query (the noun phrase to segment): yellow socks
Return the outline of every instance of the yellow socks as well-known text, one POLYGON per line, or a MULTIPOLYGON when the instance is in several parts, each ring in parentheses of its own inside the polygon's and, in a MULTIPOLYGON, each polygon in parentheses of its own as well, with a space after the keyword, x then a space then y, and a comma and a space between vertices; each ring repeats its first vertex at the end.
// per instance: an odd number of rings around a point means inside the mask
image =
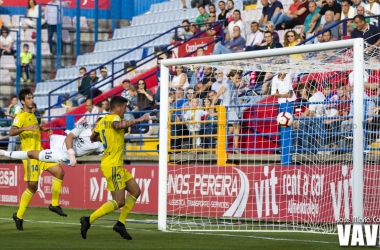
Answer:
POLYGON ((22 220, 25 213, 27 207, 34 194, 27 189, 26 189, 22 195, 21 198, 19 209, 17 213, 17 217, 22 220))
POLYGON ((131 211, 136 201, 136 198, 133 196, 129 194, 126 199, 125 201, 125 205, 122 207, 120 217, 119 216, 119 221, 124 224, 125 224, 126 219, 128 215, 131 211))
POLYGON ((90 216, 90 224, 91 224, 97 219, 119 208, 117 202, 116 203, 115 199, 104 204, 90 216))
POLYGON ((52 206, 59 206, 59 199, 61 191, 62 180, 58 179, 54 177, 52 185, 52 200, 51 202, 52 206))

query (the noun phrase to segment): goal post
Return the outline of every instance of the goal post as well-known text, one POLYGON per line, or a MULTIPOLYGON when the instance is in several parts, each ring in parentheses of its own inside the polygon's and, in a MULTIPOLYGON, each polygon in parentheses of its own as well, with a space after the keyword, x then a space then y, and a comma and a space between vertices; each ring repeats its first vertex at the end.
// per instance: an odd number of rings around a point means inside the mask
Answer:
MULTIPOLYGON (((257 51, 240 53, 173 59, 166 59, 161 61, 160 116, 159 135, 159 165, 158 229, 162 231, 168 230, 168 165, 169 151, 168 147, 170 138, 169 111, 169 70, 170 66, 185 65, 208 65, 223 64, 223 62, 235 62, 236 67, 242 67, 248 70, 250 66, 250 62, 255 63, 253 59, 260 59, 264 58, 325 51, 341 50, 349 48, 353 48, 353 64, 352 68, 355 85, 355 91, 353 91, 354 108, 353 123, 357 125, 357 129, 353 129, 353 150, 356 154, 352 154, 353 160, 353 167, 351 175, 352 179, 352 216, 363 218, 363 185, 364 139, 363 131, 364 117, 364 81, 363 76, 365 67, 364 54, 364 40, 361 38, 309 45, 257 51), (238 63, 248 61, 243 66, 238 63)), ((203 216, 208 217, 208 223, 213 223, 213 220, 219 219, 208 215, 209 211, 205 211, 203 216)), ((303 72, 295 63, 292 66, 296 72, 303 72)), ((174 217, 179 215, 171 210, 170 215, 174 217)), ((247 182, 238 185, 249 185, 248 179, 247 182)), ((247 193, 238 193, 242 196, 247 196, 247 193)), ((200 167, 204 167, 203 163, 198 163, 200 167)), ((188 198, 193 193, 187 192, 188 198)), ((270 172, 265 175, 270 177, 270 172)), ((263 182, 262 186, 268 185, 263 182)), ((279 70, 281 70, 281 65, 279 65, 279 70)), ((261 203, 266 203, 262 199, 261 203)), ((257 223, 265 223, 261 221, 257 223)), ((238 199, 243 200, 243 198, 238 199)))

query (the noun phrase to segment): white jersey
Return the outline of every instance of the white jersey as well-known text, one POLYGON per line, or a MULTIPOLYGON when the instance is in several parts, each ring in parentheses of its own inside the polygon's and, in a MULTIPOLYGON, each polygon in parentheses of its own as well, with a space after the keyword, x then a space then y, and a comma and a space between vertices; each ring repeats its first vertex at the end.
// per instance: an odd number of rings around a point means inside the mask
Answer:
MULTIPOLYGON (((90 127, 81 125, 69 132, 75 135, 76 137, 73 141, 73 149, 75 152, 76 157, 78 157, 90 154, 94 152, 103 152, 103 146, 101 142, 91 142, 90 137, 92 133, 90 127)), ((50 138, 50 150, 43 150, 39 155, 39 160, 45 162, 56 162, 63 163, 68 162, 70 158, 65 142, 66 136, 60 135, 52 135, 50 138)))

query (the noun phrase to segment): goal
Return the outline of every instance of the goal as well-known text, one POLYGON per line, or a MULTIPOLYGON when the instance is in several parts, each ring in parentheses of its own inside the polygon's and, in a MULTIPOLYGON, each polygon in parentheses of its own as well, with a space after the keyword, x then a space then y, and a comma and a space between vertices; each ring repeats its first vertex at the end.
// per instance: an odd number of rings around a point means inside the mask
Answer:
MULTIPOLYGON (((217 80, 215 87, 223 104, 210 106, 208 99, 214 98, 197 87, 185 93, 184 99, 172 93, 170 98, 161 98, 160 111, 159 180, 158 230, 192 230, 299 231, 333 233, 337 223, 369 218, 380 215, 378 207, 380 182, 377 160, 377 140, 378 131, 369 129, 370 118, 377 119, 376 111, 368 112, 375 100, 366 99, 364 83, 368 84, 368 76, 376 77, 380 68, 377 57, 368 54, 368 46, 362 38, 318 44, 241 53, 163 60, 161 64, 161 86, 169 86, 169 70, 181 65, 190 70, 203 70, 206 76, 217 80), (285 111, 291 113, 295 120, 290 128, 280 128, 276 123, 277 114, 285 111), (193 93, 198 91, 202 94, 195 98, 193 93), (219 81, 225 92, 218 90, 219 81)), ((161 97, 169 96, 169 88, 161 88, 161 97)))

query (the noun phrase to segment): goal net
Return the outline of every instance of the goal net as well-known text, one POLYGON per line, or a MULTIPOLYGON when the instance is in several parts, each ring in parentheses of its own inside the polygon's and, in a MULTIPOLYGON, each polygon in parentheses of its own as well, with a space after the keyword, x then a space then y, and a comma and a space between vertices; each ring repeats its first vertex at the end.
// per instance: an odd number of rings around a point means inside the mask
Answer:
POLYGON ((335 231, 337 223, 352 222, 354 218, 367 219, 380 215, 378 207, 380 182, 378 160, 380 144, 377 140, 380 126, 377 108, 377 86, 380 66, 376 49, 369 51, 360 39, 253 52, 166 60, 162 62, 161 83, 169 87, 169 71, 173 66, 183 66, 197 81, 183 91, 161 88, 161 95, 169 98, 161 98, 160 125, 159 230, 237 230, 302 231, 330 233, 335 231), (280 112, 284 118, 279 127, 277 119, 280 112))

